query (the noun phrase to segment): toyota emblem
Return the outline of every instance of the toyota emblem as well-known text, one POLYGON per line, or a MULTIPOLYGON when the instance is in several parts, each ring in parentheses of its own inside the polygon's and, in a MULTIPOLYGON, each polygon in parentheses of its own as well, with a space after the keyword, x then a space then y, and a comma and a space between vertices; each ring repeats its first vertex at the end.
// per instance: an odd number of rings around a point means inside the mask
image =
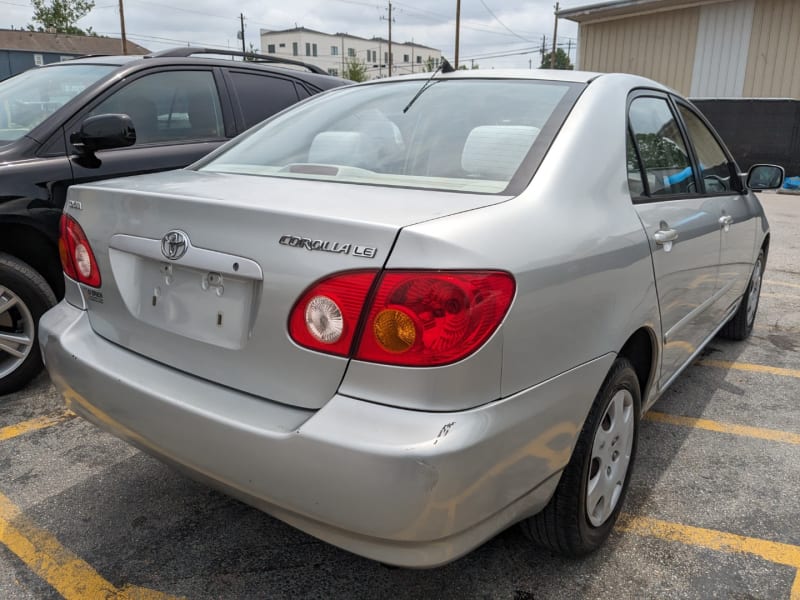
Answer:
POLYGON ((167 259, 176 260, 184 256, 189 246, 189 242, 187 234, 179 230, 171 230, 161 239, 161 249, 163 254, 167 259))

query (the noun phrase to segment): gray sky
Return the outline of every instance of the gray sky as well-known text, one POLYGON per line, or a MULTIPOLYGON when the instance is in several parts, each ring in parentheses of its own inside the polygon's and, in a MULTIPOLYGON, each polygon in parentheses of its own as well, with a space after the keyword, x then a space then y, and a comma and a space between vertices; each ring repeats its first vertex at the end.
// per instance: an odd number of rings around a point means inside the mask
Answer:
MULTIPOLYGON (((371 0, 294 0, 277 3, 242 0, 223 2, 212 0, 175 0, 164 2, 153 0, 124 0, 126 29, 130 39, 152 50, 187 44, 237 48, 242 44, 235 36, 239 26, 239 13, 244 13, 247 47, 251 42, 259 48, 259 29, 285 29, 302 26, 328 33, 344 32, 364 37, 387 36, 388 3, 371 0)), ((483 68, 528 67, 529 59, 535 69, 539 64, 543 34, 552 45, 553 25, 553 1, 547 0, 461 0, 461 62, 473 59, 483 68), (512 56, 487 58, 498 53, 512 56)), ((394 19, 392 38, 398 41, 411 41, 441 49, 445 56, 452 60, 455 43, 455 19, 456 1, 403 0, 392 3, 394 19)), ((81 28, 91 27, 102 35, 119 36, 119 0, 96 0, 94 11, 78 23, 81 28)), ((30 22, 33 12, 26 0, 0 0, 0 28, 23 27, 30 22)), ((570 21, 560 20, 557 40, 565 51, 571 46, 571 56, 574 63, 577 26, 570 21)), ((592 3, 588 0, 561 1, 561 9, 592 3)))
MULTIPOLYGON (((235 35, 239 27, 239 13, 245 14, 247 46, 251 42, 259 48, 259 29, 284 29, 301 26, 330 33, 343 32, 364 37, 387 36, 387 2, 368 0, 294 0, 277 3, 243 0, 224 2, 212 0, 175 0, 164 2, 153 0, 124 0, 126 27, 129 38, 152 50, 188 44, 238 48, 241 44, 235 35)), ((547 0, 462 0, 462 10, 460 54, 462 63, 473 58, 483 68, 528 68, 530 60, 535 69, 540 63, 539 49, 544 34, 551 45, 553 30, 553 1, 547 0), (487 55, 509 54, 491 59, 487 55)), ((404 0, 393 2, 393 40, 411 41, 441 49, 446 57, 453 59, 456 0, 441 1, 404 0)), ((96 6, 90 14, 78 23, 82 28, 91 27, 102 35, 119 36, 118 0, 96 0, 96 6)), ((0 28, 23 27, 31 21, 32 10, 26 0, 0 0, 0 28)), ((565 51, 571 46, 571 58, 575 62, 576 24, 562 19, 559 23, 558 42, 565 51)), ((591 0, 563 0, 560 7, 568 8, 591 3, 591 0)))

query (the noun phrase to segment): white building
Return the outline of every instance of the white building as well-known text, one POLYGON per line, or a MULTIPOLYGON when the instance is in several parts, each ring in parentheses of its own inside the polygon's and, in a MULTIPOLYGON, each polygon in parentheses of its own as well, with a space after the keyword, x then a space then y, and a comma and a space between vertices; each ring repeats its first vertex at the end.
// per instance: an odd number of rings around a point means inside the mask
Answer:
MULTIPOLYGON (((366 65, 369 80, 389 76, 389 40, 377 37, 369 39, 343 33, 329 34, 301 27, 291 29, 276 31, 262 29, 260 33, 262 54, 273 55, 297 59, 320 67, 332 75, 343 76, 348 61, 355 59, 366 65)), ((392 75, 400 75, 425 71, 427 66, 437 67, 441 60, 441 50, 410 42, 399 43, 393 40, 392 45, 392 75)))

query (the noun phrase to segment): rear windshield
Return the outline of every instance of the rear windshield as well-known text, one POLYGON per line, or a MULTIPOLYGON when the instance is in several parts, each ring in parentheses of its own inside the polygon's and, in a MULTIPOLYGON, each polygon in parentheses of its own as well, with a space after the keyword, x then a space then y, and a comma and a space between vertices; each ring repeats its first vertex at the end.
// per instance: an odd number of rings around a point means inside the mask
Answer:
POLYGON ((268 176, 487 193, 502 193, 518 172, 529 180, 535 167, 528 161, 521 167, 535 145, 547 147, 551 141, 552 121, 562 119, 566 100, 575 84, 522 80, 482 79, 436 79, 407 107, 426 82, 416 79, 343 88, 316 98, 285 112, 245 135, 221 152, 200 163, 199 170, 268 176))
POLYGON ((6 144, 14 141, 25 135, 74 97, 115 69, 116 67, 108 65, 74 64, 54 67, 34 68, 0 82, 0 144, 6 144))

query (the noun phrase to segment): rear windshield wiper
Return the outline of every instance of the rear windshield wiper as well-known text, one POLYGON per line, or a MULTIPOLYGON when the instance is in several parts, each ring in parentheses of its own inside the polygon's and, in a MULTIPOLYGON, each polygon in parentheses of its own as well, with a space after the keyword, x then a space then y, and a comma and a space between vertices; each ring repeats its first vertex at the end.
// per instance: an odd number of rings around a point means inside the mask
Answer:
POLYGON ((455 71, 455 70, 445 58, 442 59, 439 65, 433 72, 431 76, 425 82, 415 95, 405 107, 402 112, 405 114, 424 91, 434 83, 433 79, 440 71, 443 73, 449 73, 455 71))

